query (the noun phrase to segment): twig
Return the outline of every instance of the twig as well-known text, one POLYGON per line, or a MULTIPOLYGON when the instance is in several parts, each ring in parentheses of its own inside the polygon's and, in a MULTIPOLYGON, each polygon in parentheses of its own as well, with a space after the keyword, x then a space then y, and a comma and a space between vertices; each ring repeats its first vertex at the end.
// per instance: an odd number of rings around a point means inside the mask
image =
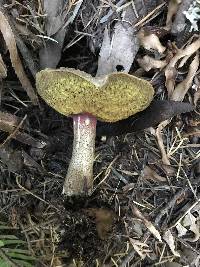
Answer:
POLYGON ((24 116, 24 117, 15 129, 6 139, 1 145, 0 143, 0 147, 3 147, 10 139, 14 138, 17 133, 22 126, 27 117, 27 115, 24 116))
POLYGON ((156 216, 155 220, 155 224, 158 225, 160 222, 162 218, 168 211, 170 209, 174 206, 178 198, 179 198, 185 193, 190 190, 187 188, 183 188, 185 189, 182 189, 176 193, 172 199, 161 209, 160 208, 160 213, 156 216))
POLYGON ((170 229, 176 226, 189 212, 198 204, 199 204, 200 200, 200 199, 199 199, 195 201, 183 214, 178 220, 175 220, 177 221, 173 223, 169 228, 170 229))
POLYGON ((48 205, 52 207, 58 211, 60 210, 55 206, 48 202, 42 198, 34 194, 30 191, 24 187, 19 183, 19 178, 20 177, 16 176, 16 182, 20 189, 21 188, 22 189, 29 194, 43 202, 48 205))
MULTIPOLYGON (((107 14, 103 17, 101 18, 100 23, 103 24, 105 22, 113 15, 114 11, 113 9, 110 9, 107 14)), ((115 7, 116 9, 123 5, 126 1, 127 0, 120 0, 116 5, 115 7)))
POLYGON ((137 23, 134 25, 134 27, 143 26, 144 23, 155 13, 165 5, 166 3, 165 2, 159 5, 153 10, 149 13, 142 19, 137 23))
POLYGON ((133 258, 134 258, 135 254, 135 250, 132 249, 130 252, 125 258, 119 266, 120 267, 126 267, 128 263, 130 263, 133 258))

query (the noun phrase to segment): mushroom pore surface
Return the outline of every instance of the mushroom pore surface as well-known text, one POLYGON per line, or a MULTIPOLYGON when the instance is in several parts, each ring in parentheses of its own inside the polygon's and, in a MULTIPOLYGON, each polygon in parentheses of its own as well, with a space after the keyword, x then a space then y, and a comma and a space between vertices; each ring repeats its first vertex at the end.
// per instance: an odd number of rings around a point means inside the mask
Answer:
POLYGON ((59 69, 46 69, 39 72, 36 77, 36 86, 39 94, 47 103, 57 111, 66 116, 75 114, 86 113, 86 112, 91 114, 101 121, 114 122, 128 117, 136 113, 145 109, 149 105, 153 98, 154 90, 150 83, 144 80, 128 74, 122 73, 114 73, 100 77, 93 77, 81 71, 67 68, 63 68, 59 69))

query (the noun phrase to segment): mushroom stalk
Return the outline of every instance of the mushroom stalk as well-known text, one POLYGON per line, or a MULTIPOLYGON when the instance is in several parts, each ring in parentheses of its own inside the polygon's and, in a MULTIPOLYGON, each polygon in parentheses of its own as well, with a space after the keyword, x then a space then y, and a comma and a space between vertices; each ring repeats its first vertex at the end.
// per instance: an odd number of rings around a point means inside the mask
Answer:
POLYGON ((73 141, 73 150, 71 160, 68 169, 63 188, 63 193, 69 196, 73 195, 90 194, 93 186, 93 165, 95 149, 96 125, 97 121, 95 117, 86 113, 82 113, 84 114, 73 115, 74 140, 73 141))

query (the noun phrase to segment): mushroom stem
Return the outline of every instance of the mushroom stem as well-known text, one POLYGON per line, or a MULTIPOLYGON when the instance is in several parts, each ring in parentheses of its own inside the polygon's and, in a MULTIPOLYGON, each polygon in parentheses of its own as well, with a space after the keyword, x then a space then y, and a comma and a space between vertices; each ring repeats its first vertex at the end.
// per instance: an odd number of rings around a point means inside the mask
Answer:
POLYGON ((73 115, 74 138, 73 143, 73 150, 71 160, 69 164, 68 171, 65 180, 64 184, 63 193, 68 196, 85 194, 84 195, 90 194, 93 186, 93 166, 95 146, 96 128, 96 123, 97 121, 95 117, 86 113, 82 113, 84 114, 73 115))

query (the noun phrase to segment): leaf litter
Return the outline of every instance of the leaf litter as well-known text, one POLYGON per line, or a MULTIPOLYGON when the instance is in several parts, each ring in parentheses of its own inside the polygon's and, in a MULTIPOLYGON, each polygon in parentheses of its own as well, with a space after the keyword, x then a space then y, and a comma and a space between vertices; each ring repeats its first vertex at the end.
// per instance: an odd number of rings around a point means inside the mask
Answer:
MULTIPOLYGON (((200 257, 199 250, 199 155, 199 54, 200 42, 196 28, 199 19, 191 17, 191 1, 66 1, 56 0, 50 4, 46 1, 25 2, 7 1, 0 6, 1 43, 0 48, 0 85, 1 103, 0 122, 1 138, 0 151, 1 189, 0 203, 2 216, 8 219, 12 218, 26 241, 31 254, 38 257, 38 266, 170 266, 198 266, 200 257), (96 76, 115 71, 123 71, 149 80, 155 88, 155 98, 151 105, 142 113, 115 124, 105 124, 98 121, 94 170, 96 186, 92 197, 63 200, 62 187, 72 148, 72 127, 71 120, 56 113, 42 102, 37 106, 39 102, 34 90, 35 74, 40 68, 57 66, 78 68, 96 76)), ((199 5, 199 1, 195 1, 195 7, 199 5)))

